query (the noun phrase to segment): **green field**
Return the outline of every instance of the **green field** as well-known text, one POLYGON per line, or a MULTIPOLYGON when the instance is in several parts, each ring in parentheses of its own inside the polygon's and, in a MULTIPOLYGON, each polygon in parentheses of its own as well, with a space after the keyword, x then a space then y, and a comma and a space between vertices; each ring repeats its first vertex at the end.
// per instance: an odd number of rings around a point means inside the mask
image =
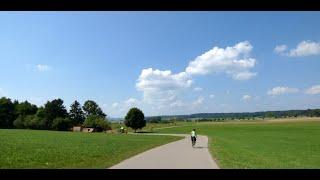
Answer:
MULTIPOLYGON (((147 123, 145 127, 141 129, 137 130, 138 133, 138 131, 149 132, 156 132, 156 129, 161 128, 165 128, 170 127, 179 126, 187 124, 192 124, 190 123, 181 122, 177 122, 175 123, 165 123, 167 124, 161 123, 147 123)), ((116 131, 120 129, 121 125, 122 126, 128 129, 128 132, 133 132, 135 131, 131 128, 126 127, 124 124, 115 123, 111 123, 111 128, 112 128, 114 132, 118 132, 116 131)))
POLYGON ((320 168, 320 119, 319 119, 307 120, 308 121, 284 120, 279 119, 274 121, 254 122, 212 123, 195 123, 176 128, 170 128, 157 130, 157 132, 166 133, 189 133, 195 127, 198 133, 209 136, 209 147, 212 154, 221 168, 320 168))
POLYGON ((118 163, 125 159, 154 147, 180 139, 180 137, 167 136, 127 135, 120 135, 100 133, 84 133, 64 132, 52 131, 30 130, 16 130, 0 129, 0 168, 106 168, 118 163))

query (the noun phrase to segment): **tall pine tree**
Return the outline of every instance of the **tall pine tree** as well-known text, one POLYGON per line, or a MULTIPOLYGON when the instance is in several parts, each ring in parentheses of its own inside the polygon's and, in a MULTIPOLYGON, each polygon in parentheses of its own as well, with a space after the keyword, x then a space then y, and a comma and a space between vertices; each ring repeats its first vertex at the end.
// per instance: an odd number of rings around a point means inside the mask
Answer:
POLYGON ((80 103, 77 101, 75 101, 70 107, 69 117, 71 120, 73 125, 81 125, 84 121, 85 120, 84 113, 82 110, 80 103))

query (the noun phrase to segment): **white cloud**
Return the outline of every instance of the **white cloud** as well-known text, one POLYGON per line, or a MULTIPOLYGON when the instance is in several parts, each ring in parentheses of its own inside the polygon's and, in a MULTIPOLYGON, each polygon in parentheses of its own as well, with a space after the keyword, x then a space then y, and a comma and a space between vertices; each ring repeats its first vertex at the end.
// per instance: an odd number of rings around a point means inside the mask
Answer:
POLYGON ((143 69, 137 81, 136 86, 138 90, 143 92, 143 101, 148 103, 155 104, 159 104, 166 105, 171 103, 175 101, 180 91, 185 89, 191 86, 192 81, 187 73, 183 72, 178 73, 174 75, 170 70, 162 71, 157 69, 153 70, 151 67, 147 69, 143 69))
POLYGON ((249 101, 253 98, 249 95, 244 95, 242 98, 243 101, 249 101))
POLYGON ((299 91, 300 90, 296 88, 282 87, 275 87, 273 88, 266 93, 269 95, 277 95, 289 93, 295 93, 299 91))
POLYGON ((205 99, 201 96, 197 98, 193 103, 193 105, 197 106, 202 104, 204 100, 205 99))
POLYGON ((178 100, 173 102, 168 106, 173 107, 181 107, 185 106, 185 102, 184 104, 181 100, 178 100))
POLYGON ((109 113, 110 117, 121 117, 125 116, 127 112, 128 112, 130 108, 135 107, 141 108, 142 104, 140 103, 142 102, 135 98, 133 98, 132 97, 128 99, 120 102, 115 102, 111 104, 104 104, 103 107, 105 112, 109 113))
POLYGON ((312 94, 312 95, 316 94, 320 94, 320 85, 317 85, 313 86, 309 88, 304 92, 307 94, 312 94))
POLYGON ((195 86, 194 91, 201 91, 204 90, 200 87, 196 87, 195 86))
POLYGON ((216 96, 212 94, 208 96, 211 98, 211 99, 215 97, 216 96))
POLYGON ((104 111, 109 113, 111 117, 114 116, 120 117, 125 115, 129 110, 130 108, 135 107, 141 108, 141 102, 138 100, 134 98, 129 98, 129 99, 119 102, 115 102, 110 105, 112 106, 105 104, 103 105, 104 111))
MULTIPOLYGON (((224 73, 236 80, 247 80, 257 75, 257 73, 249 71, 255 66, 256 62, 255 58, 250 58, 250 52, 252 51, 252 47, 248 40, 237 44, 232 47, 221 48, 215 47, 209 51, 197 57, 192 61, 188 65, 183 72, 173 73, 169 70, 162 70, 150 68, 144 69, 143 68, 136 82, 136 89, 144 94, 140 104, 153 111, 159 114, 163 113, 164 110, 169 110, 166 112, 171 112, 173 111, 172 107, 188 107, 188 105, 194 109, 194 105, 198 105, 203 103, 204 99, 203 97, 199 97, 195 102, 183 103, 182 98, 184 92, 191 86, 193 82, 192 80, 194 75, 206 75, 212 73, 224 73)), ((195 87, 193 91, 202 91, 201 87, 195 87)), ((212 99, 214 96, 210 96, 212 99)))
POLYGON ((215 47, 212 49, 197 57, 195 60, 191 61, 186 69, 186 73, 193 75, 204 75, 214 73, 218 73, 223 72, 228 74, 232 76, 236 80, 246 80, 253 77, 257 74, 248 71, 255 66, 256 62, 255 58, 250 58, 249 55, 252 49, 252 45, 248 41, 244 41, 237 44, 232 47, 226 47, 225 49, 217 47, 215 47))
POLYGON ((112 104, 112 106, 113 108, 117 108, 119 105, 120 104, 116 102, 112 104))
POLYGON ((41 72, 49 71, 51 68, 50 66, 43 64, 38 64, 37 66, 36 64, 36 69, 41 72))
POLYGON ((138 101, 137 99, 133 98, 129 98, 129 99, 125 101, 125 104, 128 106, 133 106, 137 105, 138 101))
POLYGON ((257 73, 254 73, 246 71, 245 72, 241 72, 233 74, 232 77, 233 79, 238 80, 246 80, 250 79, 255 76, 256 76, 257 73))
POLYGON ((299 43, 295 49, 291 49, 289 55, 290 56, 294 57, 303 56, 319 55, 320 53, 320 43, 314 42, 307 40, 309 41, 303 41, 299 43))
POLYGON ((283 52, 287 50, 288 47, 285 45, 279 45, 275 47, 274 52, 278 54, 282 54, 283 52))

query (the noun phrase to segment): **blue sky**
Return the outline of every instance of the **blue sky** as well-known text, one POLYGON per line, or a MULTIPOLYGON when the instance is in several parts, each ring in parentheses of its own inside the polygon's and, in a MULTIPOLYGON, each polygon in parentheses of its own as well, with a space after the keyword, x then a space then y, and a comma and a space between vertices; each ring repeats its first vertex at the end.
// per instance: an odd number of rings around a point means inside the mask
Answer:
POLYGON ((110 117, 123 117, 130 107, 136 106, 142 109, 146 115, 185 114, 204 112, 231 112, 319 108, 320 104, 320 12, 314 12, 0 12, 0 68, 0 95, 20 100, 27 100, 41 106, 47 101, 58 97, 64 99, 67 109, 75 99, 83 103, 87 99, 95 100, 110 117))

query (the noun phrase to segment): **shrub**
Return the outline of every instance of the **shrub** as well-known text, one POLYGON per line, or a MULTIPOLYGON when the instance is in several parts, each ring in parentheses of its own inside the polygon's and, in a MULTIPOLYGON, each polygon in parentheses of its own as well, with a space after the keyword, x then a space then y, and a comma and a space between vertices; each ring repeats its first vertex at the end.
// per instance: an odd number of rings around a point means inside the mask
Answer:
POLYGON ((67 118, 63 118, 59 117, 57 119, 56 117, 53 121, 52 125, 52 129, 61 131, 65 131, 69 130, 69 129, 72 125, 71 120, 67 118))
POLYGON ((91 128, 95 128, 96 130, 96 131, 100 132, 104 130, 110 130, 111 128, 110 124, 102 117, 98 115, 89 115, 85 120, 83 124, 86 127, 91 128))
POLYGON ((43 127, 41 119, 34 115, 27 115, 29 116, 25 116, 24 121, 23 120, 24 127, 31 129, 42 129, 42 125, 43 127))
POLYGON ((25 120, 25 116, 23 115, 19 115, 17 119, 13 122, 13 124, 15 127, 16 128, 21 129, 25 128, 24 124, 25 120))

